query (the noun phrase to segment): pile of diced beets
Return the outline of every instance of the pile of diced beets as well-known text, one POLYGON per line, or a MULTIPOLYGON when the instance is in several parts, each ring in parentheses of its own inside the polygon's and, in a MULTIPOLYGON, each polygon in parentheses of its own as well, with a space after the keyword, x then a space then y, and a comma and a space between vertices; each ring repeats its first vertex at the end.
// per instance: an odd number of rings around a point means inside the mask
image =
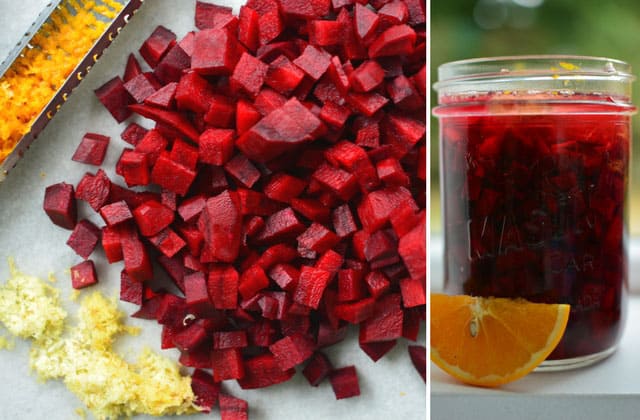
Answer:
MULTIPOLYGON (((119 123, 134 113, 156 122, 152 130, 130 122, 120 137, 132 146, 124 148, 115 169, 127 187, 112 182, 103 170, 86 174, 75 187, 64 182, 47 187, 43 208, 55 224, 73 230, 67 244, 85 260, 71 269, 73 287, 80 288, 97 283, 96 269, 89 257, 99 242, 110 264, 122 261, 120 299, 141 306, 133 316, 155 320, 163 325, 161 348, 179 348, 183 365, 196 368, 192 382, 199 406, 208 411, 218 402, 224 419, 247 418, 246 402, 220 392, 220 382, 235 379, 243 389, 264 387, 291 379, 298 365, 313 387, 328 377, 338 399, 360 395, 355 366, 334 368, 321 349, 343 339, 350 324, 359 326, 359 345, 375 362, 395 346, 399 338, 415 341, 425 317, 426 290, 425 5, 423 0, 373 0, 368 4, 346 0, 249 0, 235 17, 230 8, 197 1, 194 30, 178 41, 174 33, 160 25, 138 51, 151 70, 144 71, 133 54, 129 57, 123 78, 115 77, 95 91, 98 98, 119 123), (86 219, 77 221, 76 199, 87 202, 103 219, 106 226, 98 227, 86 219), (157 288, 161 269, 175 283, 175 291, 157 288)), ((110 138, 87 132, 73 157, 74 161, 101 166, 110 138)), ((426 350, 422 345, 409 346, 410 357, 424 378, 426 350)))

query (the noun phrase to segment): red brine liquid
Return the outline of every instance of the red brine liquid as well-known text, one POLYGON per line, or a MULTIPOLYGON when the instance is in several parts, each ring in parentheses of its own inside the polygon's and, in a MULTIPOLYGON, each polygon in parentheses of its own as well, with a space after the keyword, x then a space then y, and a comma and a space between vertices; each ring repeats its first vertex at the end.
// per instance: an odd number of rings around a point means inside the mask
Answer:
POLYGON ((515 101, 486 97, 458 104, 451 103, 437 110, 441 131, 441 160, 445 246, 445 285, 447 292, 484 296, 522 297, 535 302, 571 304, 570 319, 563 339, 548 359, 569 359, 602 352, 615 346, 621 334, 625 319, 627 286, 627 212, 625 201, 628 179, 630 136, 630 107, 606 98, 586 96, 581 98, 573 97, 564 102, 539 100, 515 101))

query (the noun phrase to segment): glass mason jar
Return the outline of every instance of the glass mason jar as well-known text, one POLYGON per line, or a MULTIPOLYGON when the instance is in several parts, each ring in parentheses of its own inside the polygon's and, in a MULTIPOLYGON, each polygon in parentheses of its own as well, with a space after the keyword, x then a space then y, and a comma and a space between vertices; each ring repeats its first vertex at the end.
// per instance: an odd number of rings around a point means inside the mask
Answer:
POLYGON ((443 64, 439 69, 439 80, 434 87, 438 93, 439 105, 433 112, 439 118, 441 184, 445 249, 445 290, 449 293, 461 293, 480 296, 519 297, 538 302, 571 304, 571 311, 567 329, 560 343, 539 370, 557 370, 587 365, 608 356, 614 351, 624 326, 628 291, 628 264, 627 260, 628 218, 627 198, 631 136, 630 121, 636 109, 630 101, 633 78, 629 64, 605 58, 569 56, 522 56, 474 59, 443 64))

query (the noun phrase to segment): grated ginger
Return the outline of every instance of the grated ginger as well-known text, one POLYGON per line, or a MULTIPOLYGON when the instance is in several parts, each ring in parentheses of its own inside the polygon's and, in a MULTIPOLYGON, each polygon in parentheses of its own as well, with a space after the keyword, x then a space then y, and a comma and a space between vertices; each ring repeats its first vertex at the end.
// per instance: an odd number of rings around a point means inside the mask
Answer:
POLYGON ((0 121, 0 163, 6 158, 23 135, 29 132, 33 122, 76 66, 107 27, 108 22, 98 16, 112 20, 124 5, 114 0, 102 0, 100 6, 93 1, 64 0, 30 42, 33 48, 25 48, 21 55, 0 79, 0 107, 3 111, 0 121))
POLYGON ((181 375, 178 364, 147 349, 143 350, 136 363, 130 364, 113 351, 114 339, 123 333, 136 334, 138 329, 123 324, 124 313, 118 309, 116 300, 106 298, 97 291, 83 298, 78 311, 78 325, 73 327, 65 322, 67 314, 60 304, 58 291, 50 285, 35 277, 19 273, 10 261, 11 277, 5 285, 0 286, 0 321, 12 334, 33 340, 30 356, 30 367, 41 380, 61 379, 98 419, 113 419, 141 414, 148 414, 156 416, 192 413, 197 412, 190 377, 181 375))

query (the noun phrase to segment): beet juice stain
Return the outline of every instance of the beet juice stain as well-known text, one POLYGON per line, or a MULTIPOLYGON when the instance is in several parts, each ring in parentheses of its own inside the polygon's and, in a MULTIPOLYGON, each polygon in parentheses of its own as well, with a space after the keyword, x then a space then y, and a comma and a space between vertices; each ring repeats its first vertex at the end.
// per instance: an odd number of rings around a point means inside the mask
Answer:
MULTIPOLYGON (((441 173, 445 244, 445 287, 447 292, 483 296, 520 297, 537 302, 571 304, 571 316, 563 339, 544 364, 554 369, 588 364, 611 353, 621 335, 625 317, 627 288, 627 199, 630 133, 630 116, 635 110, 624 93, 628 90, 611 81, 582 92, 565 86, 590 88, 577 80, 587 77, 573 66, 554 74, 548 70, 559 58, 530 58, 482 59, 447 64, 440 69, 440 81, 436 86, 441 104, 434 112, 440 119, 441 173), (543 89, 531 90, 537 82, 543 89), (509 86, 524 88, 511 90, 509 86)), ((602 59, 579 58, 579 66, 598 74, 602 59)), ((618 79, 630 84, 632 76, 617 73, 618 79)), ((622 69, 624 63, 614 62, 622 69)))

